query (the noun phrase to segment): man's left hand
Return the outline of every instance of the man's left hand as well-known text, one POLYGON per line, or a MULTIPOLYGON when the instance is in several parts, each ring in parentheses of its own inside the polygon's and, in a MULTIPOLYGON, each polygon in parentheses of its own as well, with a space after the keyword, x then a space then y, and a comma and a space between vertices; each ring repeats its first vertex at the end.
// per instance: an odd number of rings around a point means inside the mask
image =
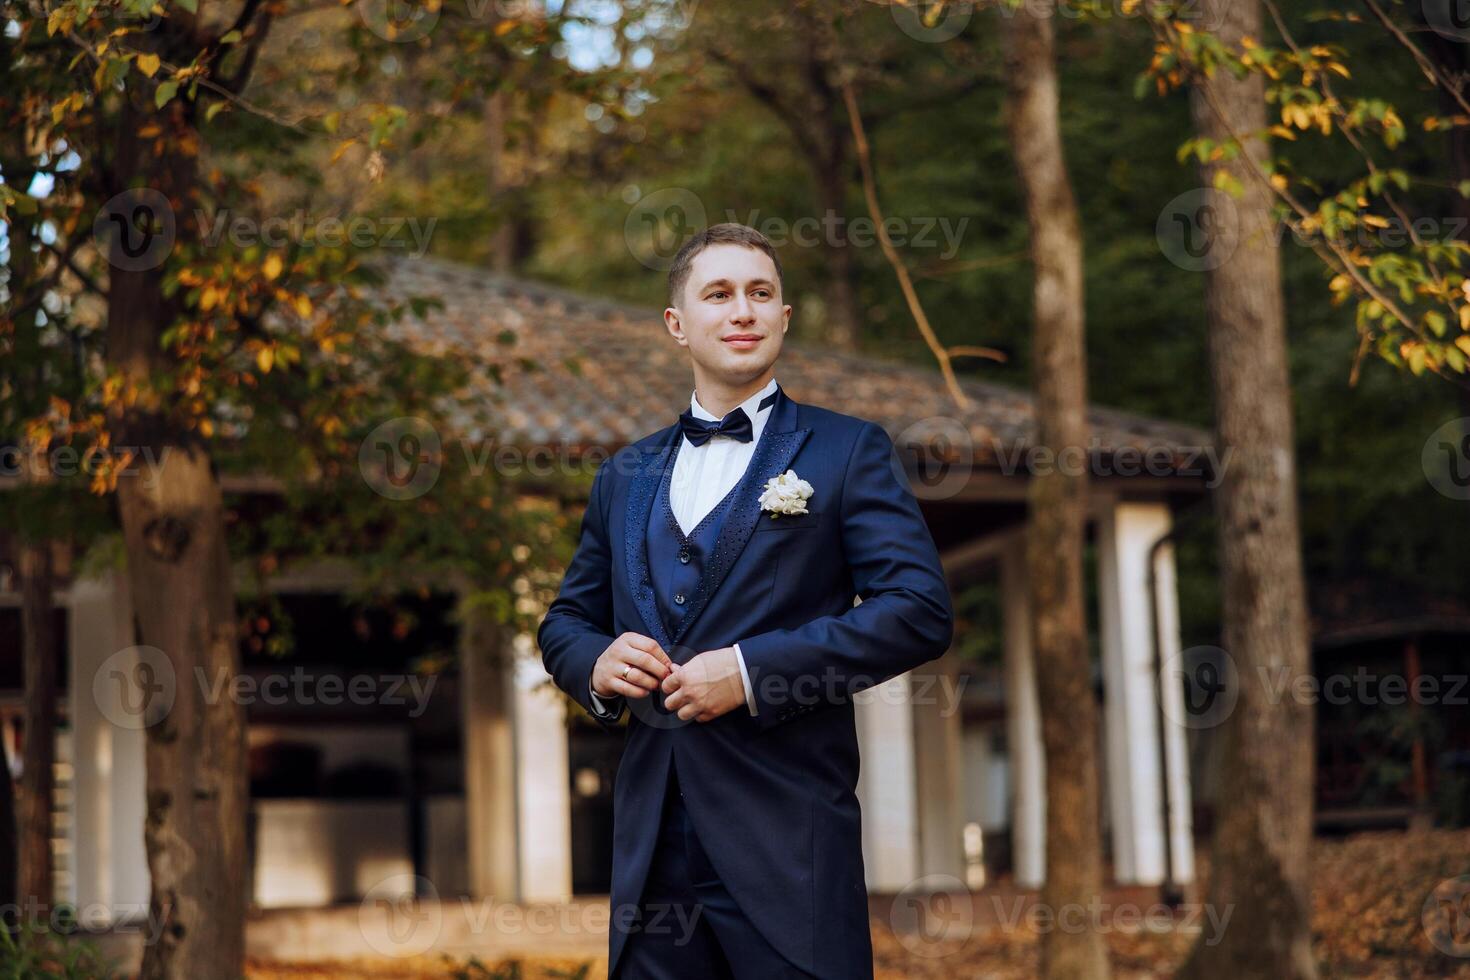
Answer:
POLYGON ((673 671, 661 683, 665 707, 676 712, 681 720, 711 721, 745 704, 744 687, 735 648, 731 646, 701 653, 681 665, 675 664, 673 671))

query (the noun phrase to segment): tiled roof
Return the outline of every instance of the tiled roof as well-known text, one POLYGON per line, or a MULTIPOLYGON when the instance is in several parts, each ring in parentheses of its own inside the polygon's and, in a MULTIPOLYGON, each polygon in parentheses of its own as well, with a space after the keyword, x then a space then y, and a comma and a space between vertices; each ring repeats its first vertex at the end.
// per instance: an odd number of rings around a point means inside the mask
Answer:
MULTIPOLYGON (((523 358, 539 366, 535 371, 508 364, 498 385, 487 371, 479 373, 501 443, 528 446, 617 448, 671 423, 687 405, 693 381, 686 354, 668 338, 657 310, 587 297, 555 287, 442 260, 404 258, 387 267, 389 295, 429 297, 444 304, 421 320, 406 316, 393 330, 415 348, 501 364, 523 358), (497 339, 510 333, 516 338, 509 345, 497 339)), ((1031 394, 1005 385, 968 379, 961 383, 972 404, 963 413, 955 407, 937 371, 868 357, 820 350, 792 342, 785 346, 775 377, 794 399, 877 421, 902 445, 933 439, 924 433, 944 432, 969 442, 975 462, 1031 445, 1035 427, 1031 394)), ((1107 408, 1093 407, 1089 412, 1095 448, 1106 454, 1123 447, 1190 455, 1212 442, 1203 429, 1107 408)))

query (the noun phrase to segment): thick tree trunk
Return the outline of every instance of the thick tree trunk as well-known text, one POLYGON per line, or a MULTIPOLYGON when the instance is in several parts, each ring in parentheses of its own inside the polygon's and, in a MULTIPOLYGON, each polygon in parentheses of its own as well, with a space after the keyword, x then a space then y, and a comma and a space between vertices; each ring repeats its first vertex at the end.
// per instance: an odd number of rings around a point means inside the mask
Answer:
MULTIPOLYGON (((247 894, 245 820, 248 801, 243 707, 228 694, 239 670, 235 607, 221 492, 206 449, 158 416, 136 410, 115 421, 114 445, 150 449, 159 463, 156 480, 146 468, 119 480, 117 493, 139 642, 163 652, 172 676, 172 706, 150 695, 146 747, 147 803, 144 838, 152 887, 150 915, 165 925, 158 940, 145 948, 140 980, 191 980, 242 976, 247 894)), ((159 365, 159 335, 176 314, 163 293, 161 269, 126 271, 115 261, 110 281, 107 338, 109 366, 138 381, 159 365)), ((195 170, 192 158, 155 158, 134 136, 147 119, 169 128, 187 124, 168 114, 180 110, 176 101, 162 117, 138 110, 124 115, 118 143, 116 184, 125 188, 133 176, 165 194, 174 205, 180 240, 194 233, 188 219, 195 206, 195 170)))
MULTIPOLYGON (((57 671, 59 638, 55 625, 55 572, 50 541, 34 527, 15 537, 15 565, 21 597, 22 659, 26 701, 24 713, 24 747, 21 753, 22 773, 15 802, 15 881, 25 918, 46 920, 55 901, 51 849, 56 734, 58 711, 57 671)), ((33 248, 33 229, 30 221, 19 220, 9 224, 11 288, 21 294, 39 278, 39 263, 33 248)), ((51 479, 44 452, 28 454, 21 477, 29 493, 42 492, 51 479)), ((6 137, 15 144, 16 159, 25 159, 27 131, 21 127, 6 137)), ((38 389, 46 388, 39 369, 33 381, 38 389)), ((21 315, 33 322, 37 312, 34 306, 21 315)))
MULTIPOLYGON (((1243 157, 1202 167, 1202 183, 1211 188, 1217 169, 1226 170, 1245 190, 1234 201, 1216 191, 1216 208, 1236 213, 1239 241, 1229 258, 1206 274, 1206 299, 1209 357, 1217 417, 1217 443, 1228 464, 1215 497, 1219 525, 1225 650, 1233 657, 1240 682, 1240 697, 1223 730, 1224 748, 1208 899, 1217 909, 1233 909, 1230 927, 1216 945, 1197 944, 1179 977, 1300 980, 1317 976, 1310 943, 1308 859, 1312 840, 1313 720, 1311 706, 1292 697, 1270 700, 1263 678, 1305 676, 1311 668, 1296 499, 1291 405, 1279 258, 1270 233, 1269 194, 1243 157)), ((1262 77, 1255 72, 1240 80, 1222 68, 1194 89, 1192 103, 1198 133, 1215 140, 1262 132, 1267 124, 1262 77)), ((1221 25, 1217 35, 1236 50, 1243 36, 1261 37, 1261 12, 1258 0, 1204 0, 1203 19, 1221 25)), ((1254 136, 1243 147, 1251 159, 1265 162, 1267 146, 1254 136)))
POLYGON ((22 638, 25 687, 24 745, 18 828, 19 890, 27 918, 35 917, 42 921, 49 917, 55 901, 51 849, 57 706, 57 664, 59 637, 55 628, 54 576, 50 541, 23 541, 19 547, 18 573, 22 597, 22 638))
MULTIPOLYGON (((1057 466, 1031 476, 1026 547, 1031 618, 1046 764, 1046 873, 1041 902, 1056 916, 1071 906, 1090 907, 1100 899, 1103 885, 1096 752, 1097 721, 1086 629, 1082 565, 1089 475, 1057 466)), ((1037 445, 1056 451, 1060 460, 1087 446, 1083 260, 1079 218, 1066 170, 1059 126, 1053 10, 1030 6, 1004 17, 1008 84, 1007 127, 1026 203, 1034 281, 1034 381, 1036 389, 1037 445)), ((1096 980, 1110 976, 1105 947, 1100 932, 1057 928, 1042 934, 1042 973, 1052 980, 1096 980)))

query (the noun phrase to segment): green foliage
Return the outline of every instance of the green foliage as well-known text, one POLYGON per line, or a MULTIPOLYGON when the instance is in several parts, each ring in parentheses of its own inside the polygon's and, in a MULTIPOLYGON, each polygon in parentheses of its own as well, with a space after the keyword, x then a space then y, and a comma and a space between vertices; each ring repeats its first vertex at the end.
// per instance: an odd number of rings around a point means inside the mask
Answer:
POLYGON ((114 963, 101 958, 95 944, 32 925, 26 925, 20 928, 0 927, 0 980, 109 980, 120 976, 114 963))
MULTIPOLYGON (((1195 137, 1183 140, 1179 153, 1204 165, 1236 157, 1243 141, 1275 139, 1274 158, 1251 163, 1252 178, 1267 186, 1277 202, 1276 215, 1293 236, 1316 252, 1327 272, 1328 290, 1335 304, 1355 304, 1355 326, 1359 339, 1353 363, 1354 376, 1368 352, 1417 377, 1431 371, 1470 386, 1470 237, 1446 188, 1458 186, 1460 174, 1435 174, 1444 163, 1427 161, 1405 118, 1414 118, 1429 136, 1465 125, 1464 98, 1450 68, 1438 69, 1410 35, 1422 29, 1414 24, 1385 27, 1332 9, 1278 16, 1266 26, 1272 38, 1242 38, 1237 49, 1194 27, 1182 11, 1165 6, 1140 6, 1158 44, 1145 75, 1163 92, 1227 68, 1239 77, 1261 75, 1265 101, 1279 112, 1280 122, 1259 133, 1235 133, 1221 145, 1195 137), (1364 64, 1370 73, 1379 57, 1400 59, 1439 80, 1448 110, 1425 100, 1422 91, 1382 91, 1380 78, 1355 78, 1353 66, 1364 64), (1322 161, 1335 161, 1331 181, 1307 170, 1322 161)), ((1216 183, 1238 197, 1243 188, 1219 170, 1216 183)))
MULTIPOLYGON (((270 475, 285 489, 260 522, 230 520, 230 550, 262 579, 297 561, 340 556, 361 564, 365 589, 391 593, 426 575, 452 577, 506 621, 528 614, 554 563, 565 557, 570 526, 556 479, 538 489, 547 503, 528 502, 486 460, 495 432, 472 370, 498 380, 503 364, 474 350, 427 354, 396 338, 405 321, 434 314, 435 296, 383 297, 381 269, 394 244, 341 233, 349 222, 379 230, 396 215, 373 189, 398 155, 441 138, 514 76, 548 101, 572 75, 547 53, 559 20, 519 24, 498 8, 444 10, 434 29, 413 41, 352 7, 303 15, 313 26, 280 45, 266 43, 276 5, 244 4, 236 19, 201 24, 191 2, 157 6, 137 0, 65 0, 45 10, 5 1, 0 57, 0 187, 11 223, 0 250, 8 299, 0 322, 0 437, 52 458, 64 451, 92 461, 88 467, 38 466, 40 486, 13 493, 0 526, 28 537, 70 537, 82 547, 105 537, 113 525, 106 495, 152 461, 132 434, 168 431, 182 444, 204 447, 223 477, 270 475), (443 441, 443 472, 434 488, 410 500, 392 499, 369 486, 358 452, 384 422, 403 417, 431 426, 443 441), (143 277, 142 301, 159 301, 158 356, 145 372, 108 360, 108 297, 127 273, 143 277), (105 243, 92 237, 94 222, 106 224, 108 201, 122 189, 156 194, 147 232, 172 235, 164 251, 140 269, 111 265, 105 243), (327 53, 305 41, 325 31, 334 41, 327 53), (34 177, 50 187, 36 196, 21 193, 34 177), (473 424, 483 445, 468 445, 473 424)), ((258 510, 260 501, 244 494, 227 499, 230 508, 258 510)), ((526 361, 502 343, 503 363, 526 361)))

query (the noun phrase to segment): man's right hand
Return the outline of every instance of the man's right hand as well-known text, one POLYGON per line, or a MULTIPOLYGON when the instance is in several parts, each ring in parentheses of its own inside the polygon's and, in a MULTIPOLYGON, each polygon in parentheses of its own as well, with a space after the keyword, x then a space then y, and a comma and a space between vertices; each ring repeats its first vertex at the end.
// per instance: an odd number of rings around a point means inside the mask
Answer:
POLYGON ((603 652, 595 663, 591 680, 593 692, 604 699, 620 695, 636 698, 648 697, 674 669, 673 663, 657 642, 649 637, 626 631, 614 640, 603 652))

